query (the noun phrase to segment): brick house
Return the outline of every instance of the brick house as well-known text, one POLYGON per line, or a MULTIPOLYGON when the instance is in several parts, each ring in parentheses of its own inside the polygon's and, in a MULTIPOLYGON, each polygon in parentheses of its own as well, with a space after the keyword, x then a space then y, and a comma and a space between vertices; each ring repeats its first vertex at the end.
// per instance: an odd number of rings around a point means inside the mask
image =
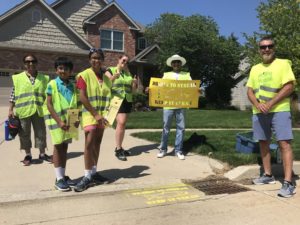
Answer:
POLYGON ((153 59, 159 50, 157 45, 151 46, 147 46, 143 36, 144 28, 132 19, 126 13, 115 1, 109 2, 105 0, 58 0, 49 5, 42 0, 25 0, 0 16, 0 87, 11 87, 11 80, 10 76, 15 73, 23 70, 23 65, 22 61, 23 57, 26 53, 32 53, 36 55, 39 61, 38 70, 46 74, 54 75, 53 61, 59 56, 68 56, 74 63, 74 73, 77 73, 89 66, 88 59, 88 54, 90 47, 103 48, 105 56, 104 66, 113 66, 117 64, 118 57, 125 53, 128 55, 131 60, 129 66, 132 73, 138 75, 140 82, 140 88, 147 84, 150 76, 158 73, 157 67, 154 63, 153 59))

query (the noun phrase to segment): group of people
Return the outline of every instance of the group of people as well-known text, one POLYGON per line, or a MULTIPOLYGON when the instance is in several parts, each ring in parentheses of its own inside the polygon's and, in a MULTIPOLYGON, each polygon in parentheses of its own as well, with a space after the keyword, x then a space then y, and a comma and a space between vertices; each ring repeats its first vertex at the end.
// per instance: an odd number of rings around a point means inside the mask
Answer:
MULTIPOLYGON (((116 67, 103 68, 104 55, 101 49, 91 49, 89 53, 90 68, 79 73, 76 78, 76 84, 70 82, 69 78, 72 73, 73 65, 71 61, 63 57, 58 58, 55 63, 57 78, 49 82, 49 77, 37 72, 37 58, 31 54, 24 57, 25 72, 12 76, 14 87, 11 95, 9 113, 10 118, 14 116, 14 109, 21 122, 22 128, 19 134, 21 147, 27 153, 22 163, 28 166, 32 162, 30 132, 32 123, 35 135, 35 147, 40 149, 39 159, 51 162, 51 157, 45 154, 46 142, 46 135, 43 115, 49 128, 52 141, 54 145, 53 158, 56 177, 55 186, 58 190, 65 191, 73 187, 75 191, 80 192, 85 190, 92 185, 106 182, 107 178, 101 176, 97 171, 97 166, 102 138, 107 122, 105 117, 112 96, 117 96, 123 100, 116 118, 117 123, 115 136, 116 146, 114 150, 117 158, 123 162, 130 153, 122 148, 127 119, 132 107, 132 93, 137 87, 137 79, 130 74, 128 67, 128 55, 122 55, 119 59, 116 67), (85 134, 84 161, 85 168, 83 177, 80 182, 76 184, 65 174, 68 145, 71 141, 73 136, 67 132, 69 127, 66 121, 67 109, 81 108, 81 124, 85 134), (80 101, 82 106, 77 105, 80 101)), ((259 52, 263 62, 253 66, 247 83, 249 99, 253 105, 253 130, 254 136, 259 142, 264 172, 260 177, 253 180, 253 184, 271 184, 276 182, 271 170, 271 156, 269 146, 273 132, 279 145, 282 156, 284 173, 284 180, 278 195, 282 197, 291 197, 295 192, 295 186, 292 180, 293 154, 291 144, 293 138, 290 108, 290 95, 294 91, 295 77, 291 68, 291 61, 284 59, 275 58, 275 41, 270 37, 263 37, 259 43, 259 52)), ((185 109, 179 108, 163 108, 163 130, 157 158, 163 158, 167 153, 168 139, 172 119, 176 117, 176 127, 175 154, 180 160, 184 160, 183 145, 185 126, 185 109)), ((191 80, 190 74, 181 70, 186 62, 184 58, 178 55, 173 55, 167 59, 166 64, 171 67, 172 71, 164 73, 163 79, 180 80, 191 80)), ((79 127, 79 121, 74 125, 79 127)))
POLYGON ((73 68, 73 63, 67 57, 60 57, 56 59, 54 65, 57 76, 54 80, 49 81, 49 76, 39 73, 37 69, 38 60, 35 55, 31 54, 26 55, 23 59, 25 71, 12 76, 13 83, 13 87, 10 99, 9 117, 16 117, 20 119, 21 128, 19 132, 20 144, 20 149, 25 151, 26 155, 22 162, 24 166, 29 166, 32 162, 31 123, 34 131, 35 143, 35 147, 40 150, 39 159, 54 164, 56 178, 55 183, 55 188, 61 191, 67 191, 73 188, 77 193, 85 190, 92 185, 99 184, 106 182, 107 178, 101 176, 97 171, 97 167, 103 134, 108 122, 105 118, 112 97, 116 96, 123 100, 116 118, 116 131, 115 135, 116 143, 115 154, 118 159, 125 161, 129 153, 123 149, 122 145, 124 137, 126 121, 132 106, 132 93, 137 87, 137 79, 130 74, 128 67, 129 56, 125 55, 120 56, 116 67, 111 67, 107 69, 103 67, 104 55, 102 50, 93 48, 88 54, 90 67, 76 75, 76 84, 70 80, 73 68), (65 174, 67 157, 68 144, 72 142, 72 138, 76 138, 76 132, 69 132, 70 126, 79 127, 80 121, 85 135, 84 158, 85 171, 84 169, 84 175, 80 182, 76 183, 65 174), (47 147, 46 140, 46 132, 45 123, 48 127, 54 148, 52 158, 44 152, 47 147), (68 110, 72 109, 80 109, 80 118, 71 125, 68 121, 68 110))

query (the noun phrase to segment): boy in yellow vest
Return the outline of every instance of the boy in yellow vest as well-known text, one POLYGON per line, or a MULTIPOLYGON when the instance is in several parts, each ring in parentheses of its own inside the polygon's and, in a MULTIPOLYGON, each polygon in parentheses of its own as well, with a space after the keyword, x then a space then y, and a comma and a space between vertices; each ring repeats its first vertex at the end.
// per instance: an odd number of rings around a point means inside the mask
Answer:
MULTIPOLYGON (((69 80, 73 67, 73 63, 65 57, 59 57, 55 62, 55 66, 57 77, 56 79, 50 81, 47 87, 47 98, 46 103, 44 106, 45 121, 49 129, 53 145, 54 145, 53 156, 53 160, 55 171, 56 176, 55 189, 62 191, 68 191, 76 185, 69 177, 65 175, 67 155, 68 144, 72 142, 72 138, 77 137, 77 133, 73 134, 74 133, 69 132, 69 126, 67 123, 67 109, 77 109, 77 96, 75 86, 76 85, 69 80)), ((77 128, 79 125, 79 121, 75 125, 77 128)))

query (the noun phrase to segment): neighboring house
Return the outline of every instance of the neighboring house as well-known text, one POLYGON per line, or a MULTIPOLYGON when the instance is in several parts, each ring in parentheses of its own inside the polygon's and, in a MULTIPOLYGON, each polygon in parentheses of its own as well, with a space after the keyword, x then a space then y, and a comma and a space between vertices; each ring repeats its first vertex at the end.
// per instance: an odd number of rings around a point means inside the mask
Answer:
POLYGON ((47 74, 54 75, 54 60, 59 56, 68 56, 74 63, 74 74, 89 66, 88 61, 88 54, 90 47, 103 48, 105 56, 105 66, 115 66, 119 57, 124 53, 128 55, 131 60, 129 66, 133 74, 137 75, 140 79, 140 84, 144 83, 143 78, 145 71, 148 76, 152 76, 157 71, 157 67, 152 62, 151 57, 153 57, 152 53, 157 51, 158 47, 154 46, 150 52, 143 37, 144 28, 129 17, 125 11, 114 1, 109 3, 105 0, 57 0, 49 6, 44 0, 25 0, 0 16, 0 27, 1 31, 0 36, 0 86, 11 86, 11 80, 10 76, 15 73, 23 70, 22 58, 27 53, 32 53, 36 55, 39 61, 39 71, 47 74), (140 53, 142 57, 137 57, 140 53))
POLYGON ((245 75, 248 73, 249 73, 250 67, 249 62, 248 64, 247 59, 243 59, 245 60, 242 60, 239 66, 239 70, 241 70, 236 74, 235 74, 234 78, 236 81, 236 87, 232 88, 232 96, 231 105, 236 107, 237 109, 244 110, 251 108, 251 104, 247 96, 247 89, 246 85, 248 78, 249 77, 245 75))

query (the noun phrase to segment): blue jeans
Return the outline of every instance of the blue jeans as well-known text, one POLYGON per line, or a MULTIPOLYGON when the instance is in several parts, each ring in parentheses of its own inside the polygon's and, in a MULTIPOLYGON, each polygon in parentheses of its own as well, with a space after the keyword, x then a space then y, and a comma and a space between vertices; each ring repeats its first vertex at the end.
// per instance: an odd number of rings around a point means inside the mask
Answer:
POLYGON ((176 130, 175 149, 175 153, 180 152, 182 152, 182 148, 184 136, 185 126, 185 109, 164 109, 163 112, 163 128, 161 140, 160 149, 167 151, 168 142, 168 138, 170 131, 173 116, 175 116, 176 122, 176 130))

